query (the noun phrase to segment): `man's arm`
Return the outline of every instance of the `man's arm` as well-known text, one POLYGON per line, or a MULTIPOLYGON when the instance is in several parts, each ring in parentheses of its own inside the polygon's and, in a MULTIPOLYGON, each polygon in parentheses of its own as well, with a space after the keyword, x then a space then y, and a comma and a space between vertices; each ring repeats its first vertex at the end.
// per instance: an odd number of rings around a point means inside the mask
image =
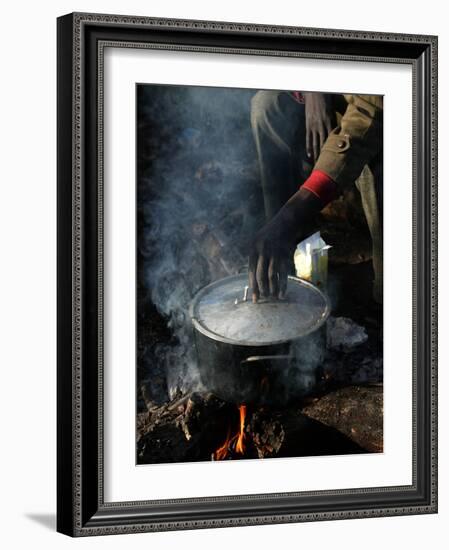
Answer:
POLYGON ((340 125, 331 132, 323 146, 314 168, 328 175, 340 188, 346 184, 354 182, 360 174, 363 168, 367 164, 378 154, 381 141, 381 136, 383 117, 383 96, 373 96, 349 95, 345 97, 348 102, 348 106, 341 120, 340 125))
POLYGON ((332 131, 325 142, 311 175, 304 184, 289 200, 278 213, 256 236, 251 247, 249 258, 249 280, 253 293, 253 301, 257 301, 260 295, 280 296, 286 288, 288 275, 286 267, 297 243, 306 236, 305 231, 310 220, 329 202, 334 198, 346 183, 354 181, 360 174, 363 168, 378 152, 381 143, 380 134, 382 127, 382 96, 346 96, 348 106, 339 126, 332 131))

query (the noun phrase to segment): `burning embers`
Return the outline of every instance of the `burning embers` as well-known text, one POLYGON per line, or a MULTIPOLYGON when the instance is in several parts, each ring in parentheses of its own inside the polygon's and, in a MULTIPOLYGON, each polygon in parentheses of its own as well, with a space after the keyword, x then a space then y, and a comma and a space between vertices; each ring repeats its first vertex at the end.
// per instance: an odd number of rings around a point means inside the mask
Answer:
POLYGON ((233 458, 236 454, 244 455, 246 446, 245 443, 246 436, 245 431, 245 422, 247 410, 246 405, 239 405, 239 429, 232 436, 231 426, 229 426, 226 438, 224 442, 212 455, 212 460, 218 461, 219 460, 224 460, 228 458, 233 458))

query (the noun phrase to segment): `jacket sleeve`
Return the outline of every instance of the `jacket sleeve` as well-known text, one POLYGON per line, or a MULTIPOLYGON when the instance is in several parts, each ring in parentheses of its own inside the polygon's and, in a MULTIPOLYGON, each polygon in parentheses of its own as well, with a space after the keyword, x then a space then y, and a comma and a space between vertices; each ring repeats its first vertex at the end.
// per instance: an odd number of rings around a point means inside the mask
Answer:
POLYGON ((370 162, 379 152, 382 144, 383 110, 383 96, 355 95, 345 95, 348 105, 340 123, 329 135, 323 146, 319 157, 314 168, 325 173, 335 181, 339 190, 346 185, 355 181, 362 171, 364 166, 370 162))

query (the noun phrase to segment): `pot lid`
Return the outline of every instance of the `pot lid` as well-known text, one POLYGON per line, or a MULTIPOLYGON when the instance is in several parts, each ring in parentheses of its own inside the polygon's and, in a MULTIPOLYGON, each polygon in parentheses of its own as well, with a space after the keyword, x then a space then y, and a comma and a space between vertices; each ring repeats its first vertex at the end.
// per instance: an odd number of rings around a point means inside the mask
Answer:
POLYGON ((245 301, 245 288, 249 282, 246 273, 224 278, 201 289, 194 298, 190 307, 190 313, 195 328, 212 339, 236 345, 257 346, 280 344, 302 337, 319 328, 326 320, 330 311, 329 299, 316 287, 307 281, 293 277, 288 278, 286 297, 282 300, 276 300, 272 298, 262 299, 255 304, 251 301, 250 292, 246 291, 247 297, 245 301))

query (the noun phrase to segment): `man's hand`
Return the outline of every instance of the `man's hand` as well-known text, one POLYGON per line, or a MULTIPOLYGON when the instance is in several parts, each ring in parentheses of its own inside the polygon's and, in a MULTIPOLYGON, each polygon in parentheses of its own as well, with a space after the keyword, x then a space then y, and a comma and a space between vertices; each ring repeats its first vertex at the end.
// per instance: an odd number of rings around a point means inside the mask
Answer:
POLYGON ((306 152, 308 157, 315 163, 317 160, 321 149, 329 134, 335 126, 335 116, 330 107, 326 94, 318 93, 303 93, 305 104, 306 140, 306 152))
POLYGON ((271 221, 258 232, 252 244, 249 259, 249 284, 252 290, 252 297, 254 303, 260 298, 271 295, 276 298, 282 298, 286 290, 289 266, 296 243, 295 232, 290 222, 279 212, 271 221))
POLYGON ((286 291, 289 267, 293 259, 293 254, 296 244, 305 236, 310 222, 322 207, 322 202, 316 195, 306 189, 301 189, 295 193, 276 215, 273 219, 258 232, 251 245, 249 256, 249 284, 252 290, 252 298, 254 303, 262 296, 271 296, 282 299, 286 291))

